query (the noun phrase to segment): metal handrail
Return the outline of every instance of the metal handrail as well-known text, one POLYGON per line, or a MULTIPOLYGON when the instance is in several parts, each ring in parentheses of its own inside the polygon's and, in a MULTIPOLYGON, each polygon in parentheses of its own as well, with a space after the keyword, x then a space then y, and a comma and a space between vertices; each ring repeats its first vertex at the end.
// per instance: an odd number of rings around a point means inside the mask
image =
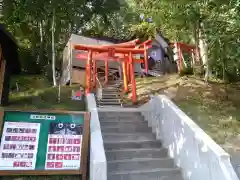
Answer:
POLYGON ((98 77, 99 71, 96 75, 96 79, 98 83, 98 85, 99 83, 101 90, 103 86, 102 85, 98 77))
POLYGON ((97 88, 97 98, 98 100, 102 99, 102 91, 103 87, 97 75, 96 78, 96 79, 99 85, 99 88, 97 88))

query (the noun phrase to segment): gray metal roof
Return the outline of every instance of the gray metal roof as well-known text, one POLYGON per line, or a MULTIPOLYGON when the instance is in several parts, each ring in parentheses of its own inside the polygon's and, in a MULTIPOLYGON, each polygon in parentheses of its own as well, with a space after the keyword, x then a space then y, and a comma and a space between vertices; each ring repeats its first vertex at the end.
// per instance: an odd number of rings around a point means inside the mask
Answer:
POLYGON ((96 38, 92 38, 79 35, 73 34, 72 34, 70 38, 71 43, 74 44, 78 44, 93 45, 105 45, 114 44, 113 42, 102 40, 100 40, 96 38))

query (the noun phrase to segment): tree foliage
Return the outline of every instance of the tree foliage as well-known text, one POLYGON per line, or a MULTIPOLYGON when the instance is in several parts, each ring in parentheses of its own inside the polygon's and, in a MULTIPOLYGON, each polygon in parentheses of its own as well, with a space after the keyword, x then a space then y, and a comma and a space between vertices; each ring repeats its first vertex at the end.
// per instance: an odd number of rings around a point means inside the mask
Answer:
POLYGON ((2 16, 2 20, 14 34, 16 36, 22 50, 20 51, 23 63, 24 70, 31 72, 43 71, 44 67, 51 63, 52 57, 51 41, 53 12, 55 12, 55 28, 54 32, 56 51, 56 63, 58 68, 62 51, 71 33, 81 33, 92 36, 107 36, 123 40, 128 40, 134 37, 139 37, 145 39, 152 37, 159 31, 166 37, 172 41, 182 41, 186 43, 194 44, 200 49, 199 54, 199 64, 202 70, 206 72, 207 79, 210 76, 221 78, 225 80, 240 80, 240 50, 239 46, 240 42, 240 0, 190 0, 128 0, 124 1, 114 0, 45 0, 38 1, 28 0, 3 0, 2 16))
MULTIPOLYGON (((175 40, 187 43, 193 43, 199 48, 202 40, 206 44, 205 52, 206 56, 201 63, 203 68, 207 68, 212 72, 206 76, 208 76, 212 74, 225 80, 238 80, 240 77, 239 71, 240 59, 239 49, 240 39, 240 18, 239 20, 240 12, 240 0, 160 0, 162 1, 154 0, 150 2, 146 0, 131 0, 132 3, 138 14, 143 13, 145 16, 152 17, 156 28, 161 30, 165 36, 169 37, 173 41, 175 40)), ((141 23, 136 26, 148 34, 148 31, 145 31, 146 27, 141 23)), ((148 24, 149 28, 154 26, 152 24, 148 24)))
POLYGON ((48 68, 54 58, 53 53, 56 52, 56 66, 59 68, 62 51, 69 37, 73 33, 79 33, 85 28, 86 24, 92 20, 96 16, 101 17, 104 21, 108 19, 109 14, 116 12, 120 9, 120 4, 118 0, 104 1, 106 0, 31 0, 3 0, 3 7, 1 20, 13 34, 15 36, 20 47, 20 51, 21 63, 25 72, 32 73, 39 73, 48 68))

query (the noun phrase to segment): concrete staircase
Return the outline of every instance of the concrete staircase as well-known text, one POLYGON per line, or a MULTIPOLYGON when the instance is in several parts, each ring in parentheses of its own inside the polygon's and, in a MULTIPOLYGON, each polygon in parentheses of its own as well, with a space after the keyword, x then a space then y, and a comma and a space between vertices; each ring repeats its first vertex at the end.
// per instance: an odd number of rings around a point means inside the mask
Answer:
POLYGON ((117 81, 112 81, 114 82, 109 82, 107 86, 105 86, 102 90, 102 97, 101 99, 97 99, 97 103, 98 107, 122 107, 122 105, 120 95, 120 89, 121 83, 117 81))
POLYGON ((103 136, 104 144, 107 160, 108 180, 182 180, 181 170, 175 165, 173 159, 169 158, 168 155, 167 149, 163 148, 161 142, 155 138, 155 135, 151 132, 151 128, 149 128, 147 122, 145 122, 143 118, 139 112, 99 112, 99 117, 103 136))

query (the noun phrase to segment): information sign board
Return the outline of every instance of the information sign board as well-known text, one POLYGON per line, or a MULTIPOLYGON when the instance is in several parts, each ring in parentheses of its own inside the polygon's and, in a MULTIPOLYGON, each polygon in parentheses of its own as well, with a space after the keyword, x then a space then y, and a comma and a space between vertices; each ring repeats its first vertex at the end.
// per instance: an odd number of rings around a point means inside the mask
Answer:
POLYGON ((61 111, 32 111, 10 110, 6 110, 2 115, 2 133, 0 147, 0 175, 38 175, 79 174, 83 175, 83 180, 86 179, 86 174, 88 150, 89 128, 89 114, 85 112, 61 111))

